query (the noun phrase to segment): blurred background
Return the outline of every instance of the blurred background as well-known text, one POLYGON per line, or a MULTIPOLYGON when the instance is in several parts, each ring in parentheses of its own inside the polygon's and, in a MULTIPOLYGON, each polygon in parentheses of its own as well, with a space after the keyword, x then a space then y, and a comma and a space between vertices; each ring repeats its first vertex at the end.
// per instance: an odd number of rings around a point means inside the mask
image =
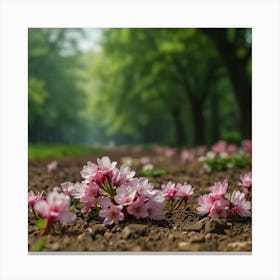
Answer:
POLYGON ((29 146, 53 143, 94 146, 150 144, 174 146, 184 146, 211 145, 221 139, 239 145, 243 139, 251 139, 252 108, 251 103, 251 53, 252 33, 251 29, 243 28, 213 29, 177 28, 143 28, 85 29, 29 28, 28 33, 28 136, 29 146))

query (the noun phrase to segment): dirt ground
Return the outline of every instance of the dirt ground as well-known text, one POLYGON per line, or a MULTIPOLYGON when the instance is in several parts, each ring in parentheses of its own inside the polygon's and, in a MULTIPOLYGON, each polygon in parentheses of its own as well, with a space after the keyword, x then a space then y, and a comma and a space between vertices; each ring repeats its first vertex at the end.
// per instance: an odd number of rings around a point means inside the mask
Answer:
MULTIPOLYGON (((97 157, 105 155, 118 162, 118 166, 127 157, 138 159, 142 156, 150 156, 155 167, 168 170, 167 174, 160 177, 149 177, 150 181, 158 188, 163 183, 171 181, 191 184, 195 189, 194 195, 189 199, 187 210, 180 209, 174 212, 166 211, 166 220, 158 221, 151 221, 143 219, 126 218, 118 225, 104 226, 101 219, 95 213, 80 214, 81 207, 78 203, 76 212, 77 216, 76 222, 72 225, 61 227, 57 224, 48 235, 42 251, 60 251, 75 252, 82 251, 115 252, 126 251, 139 252, 143 251, 164 252, 190 251, 195 252, 222 252, 226 251, 233 252, 239 251, 246 252, 252 252, 252 227, 251 218, 213 219, 198 215, 195 210, 197 206, 197 198, 201 195, 209 192, 209 187, 217 181, 228 179, 230 192, 238 188, 239 175, 250 170, 235 168, 223 171, 208 173, 202 168, 202 164, 196 160, 189 163, 182 163, 178 154, 170 158, 159 156, 150 150, 115 148, 107 151, 97 157)), ((52 160, 29 161, 28 182, 29 190, 38 191, 49 191, 64 182, 76 182, 81 180, 80 173, 82 167, 89 160, 95 163, 97 155, 85 155, 81 156, 68 156, 58 160, 58 171, 48 174, 46 165, 52 160)), ((28 224, 28 251, 34 251, 35 245, 39 238, 40 229, 35 224, 37 220, 29 210, 28 224)), ((136 176, 141 177, 140 166, 135 165, 136 176)))

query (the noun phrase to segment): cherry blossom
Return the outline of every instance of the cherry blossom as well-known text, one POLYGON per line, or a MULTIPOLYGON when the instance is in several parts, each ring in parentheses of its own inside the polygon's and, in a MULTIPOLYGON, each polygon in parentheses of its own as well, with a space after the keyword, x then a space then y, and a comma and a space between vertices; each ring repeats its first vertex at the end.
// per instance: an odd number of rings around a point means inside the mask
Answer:
POLYGON ((176 189, 176 195, 177 197, 181 197, 185 200, 186 200, 191 196, 193 195, 194 190, 190 184, 186 184, 186 183, 182 185, 183 184, 178 183, 176 186, 175 191, 176 189))
POLYGON ((76 215, 68 210, 70 210, 70 198, 63 193, 59 193, 54 191, 52 191, 47 194, 46 200, 41 200, 35 203, 34 208, 35 211, 40 214, 44 217, 47 218, 47 223, 45 228, 41 234, 42 235, 48 233, 52 225, 55 221, 59 221, 63 224, 68 224, 74 222, 76 219, 76 215))
POLYGON ((215 200, 218 199, 222 198, 226 194, 228 186, 228 181, 226 179, 222 182, 215 182, 215 184, 209 188, 211 192, 210 195, 211 198, 215 200))
POLYGON ((229 153, 233 153, 237 151, 238 149, 236 145, 234 144, 229 144, 226 149, 227 152, 229 153))
POLYGON ((240 216, 245 217, 250 217, 251 215, 251 202, 246 200, 245 195, 245 194, 239 191, 234 191, 232 194, 231 198, 231 202, 233 205, 232 210, 231 208, 232 213, 238 213, 240 216))
POLYGON ((143 195, 149 197, 153 196, 155 194, 154 191, 154 185, 150 183, 149 182, 147 178, 142 177, 135 181, 138 195, 143 195))
POLYGON ((164 219, 164 207, 163 203, 158 202, 152 199, 151 199, 146 203, 146 207, 148 214, 148 218, 155 220, 160 220, 164 219))
POLYGON ((150 163, 151 161, 150 157, 146 156, 142 157, 139 159, 139 160, 142 165, 144 165, 150 163))
POLYGON ((248 139, 246 139, 242 141, 242 146, 243 150, 244 150, 249 153, 253 152, 252 151, 252 141, 248 139))
POLYGON ((136 195, 137 190, 136 186, 130 186, 123 185, 119 187, 116 192, 117 192, 117 194, 114 198, 115 202, 116 202, 121 205, 125 206, 130 205, 133 201, 136 195))
POLYGON ((135 201, 127 207, 127 212, 132 215, 136 217, 137 219, 142 218, 146 218, 148 215, 147 205, 145 203, 145 197, 143 196, 141 196, 137 198, 136 201, 135 201))
POLYGON ((176 153, 176 149, 175 148, 165 147, 163 151, 164 155, 164 156, 169 157, 173 157, 176 153))
POLYGON ((90 178, 94 179, 97 174, 98 170, 98 166, 95 164, 89 161, 88 160, 87 165, 83 166, 83 168, 81 172, 80 173, 82 178, 86 179, 87 180, 91 180, 90 178))
POLYGON ((212 205, 210 209, 209 210, 209 217, 214 218, 224 217, 224 218, 228 216, 230 203, 228 200, 221 198, 216 200, 215 200, 212 205))
POLYGON ((124 219, 124 214, 120 211, 124 208, 123 207, 122 205, 118 205, 110 204, 111 205, 106 205, 106 207, 101 209, 99 213, 99 216, 103 218, 104 218, 103 224, 107 225, 117 224, 124 219))
POLYGON ((117 162, 115 161, 111 163, 111 159, 110 161, 109 157, 105 156, 101 158, 102 159, 97 158, 97 162, 99 169, 100 172, 108 173, 114 169, 114 168, 117 164, 117 162))
POLYGON ((29 191, 28 194, 28 204, 32 206, 37 202, 41 200, 44 200, 43 191, 39 193, 36 196, 33 191, 29 191))
POLYGON ((249 173, 246 173, 240 176, 240 181, 242 181, 238 183, 239 187, 240 185, 242 189, 245 193, 247 193, 251 191, 252 183, 252 172, 247 172, 249 173))
POLYGON ((167 200, 171 200, 175 198, 176 192, 175 183, 169 182, 165 185, 163 184, 161 187, 161 188, 166 199, 167 200))
POLYGON ((223 140, 218 141, 215 145, 212 146, 212 151, 215 153, 226 152, 227 146, 227 142, 223 140))
POLYGON ((135 176, 135 171, 131 170, 131 168, 130 167, 126 165, 123 165, 119 168, 121 169, 114 168, 113 171, 112 179, 114 183, 114 184, 118 185, 126 183, 132 181, 134 176, 135 176))
POLYGON ((181 155, 181 160, 184 161, 191 161, 193 159, 193 155, 191 151, 187 149, 183 149, 185 150, 182 150, 181 155))
POLYGON ((200 206, 196 209, 199 214, 207 214, 209 213, 211 208, 213 204, 213 199, 208 195, 210 194, 205 194, 203 195, 198 198, 198 202, 200 206))
POLYGON ((53 161, 47 165, 48 172, 51 173, 56 171, 58 167, 58 162, 57 161, 53 161))

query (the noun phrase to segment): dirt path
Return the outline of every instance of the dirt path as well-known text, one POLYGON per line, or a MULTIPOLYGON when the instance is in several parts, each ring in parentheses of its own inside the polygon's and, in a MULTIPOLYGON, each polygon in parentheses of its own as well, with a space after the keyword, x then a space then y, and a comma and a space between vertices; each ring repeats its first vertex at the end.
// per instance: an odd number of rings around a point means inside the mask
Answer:
MULTIPOLYGON (((180 210, 166 213, 166 219, 162 221, 155 221, 139 220, 132 218, 126 219, 118 225, 106 227, 102 224, 102 220, 97 215, 91 214, 82 214, 76 210, 78 218, 75 224, 61 228, 57 226, 47 236, 43 251, 174 251, 252 251, 252 237, 251 218, 243 218, 211 220, 197 214, 195 210, 197 206, 197 198, 201 195, 208 192, 208 188, 216 181, 228 179, 230 192, 238 188, 239 175, 249 170, 235 168, 224 171, 208 173, 204 172, 201 164, 195 160, 190 163, 182 163, 178 155, 171 158, 160 157, 148 150, 144 151, 140 149, 118 149, 109 150, 103 154, 120 163, 123 158, 128 156, 135 159, 146 155, 151 156, 156 167, 168 170, 168 174, 154 178, 149 178, 157 187, 169 181, 190 183, 195 189, 195 193, 189 200, 187 210, 180 210)), ((96 155, 84 155, 82 156, 70 156, 58 160, 59 167, 57 172, 51 174, 47 172, 47 164, 50 160, 33 161, 29 162, 29 190, 38 191, 44 190, 48 191, 66 181, 75 182, 81 180, 80 173, 82 167, 89 160, 96 163, 96 155)), ((29 210, 28 237, 29 235, 28 247, 29 251, 34 251, 34 245, 38 239, 40 231, 35 224, 36 219, 29 210)), ((140 177, 140 168, 136 167, 136 175, 140 177)))

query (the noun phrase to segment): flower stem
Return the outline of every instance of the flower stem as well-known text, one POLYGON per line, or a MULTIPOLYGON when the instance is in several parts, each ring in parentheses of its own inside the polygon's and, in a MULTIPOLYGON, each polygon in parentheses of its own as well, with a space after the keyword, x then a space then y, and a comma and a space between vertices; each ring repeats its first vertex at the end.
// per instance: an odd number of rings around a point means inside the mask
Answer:
POLYGON ((47 220, 46 226, 45 227, 41 233, 40 232, 40 236, 42 236, 49 233, 49 232, 51 228, 54 223, 54 220, 47 220))

